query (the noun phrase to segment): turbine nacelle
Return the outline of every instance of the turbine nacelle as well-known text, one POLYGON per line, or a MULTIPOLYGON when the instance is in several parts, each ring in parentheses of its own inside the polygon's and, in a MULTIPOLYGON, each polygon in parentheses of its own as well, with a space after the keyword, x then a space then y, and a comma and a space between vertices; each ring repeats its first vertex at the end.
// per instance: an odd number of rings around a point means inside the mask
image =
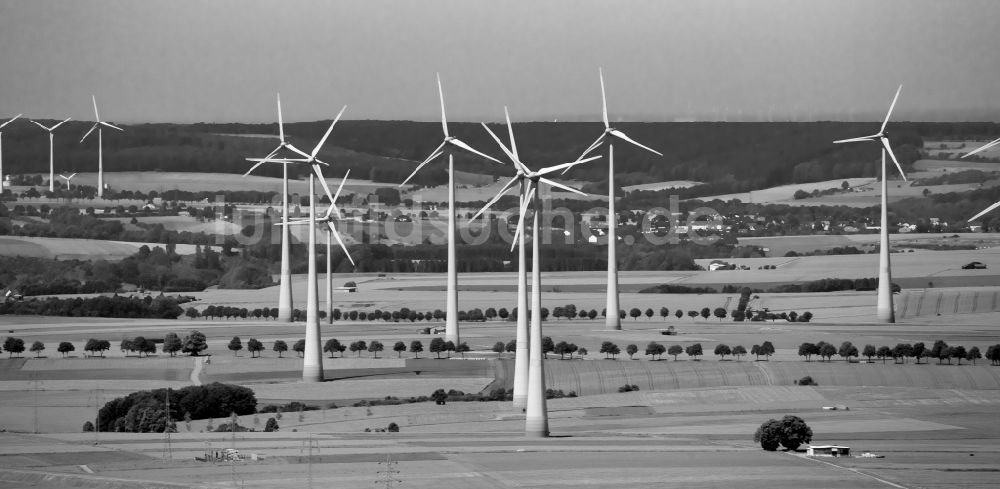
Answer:
POLYGON ((886 129, 886 127, 901 91, 902 84, 898 88, 890 107, 878 133, 872 135, 846 139, 834 141, 834 144, 867 141, 876 141, 881 143, 884 149, 890 156, 904 181, 907 181, 906 175, 894 154, 890 145, 887 137, 889 133, 886 129))

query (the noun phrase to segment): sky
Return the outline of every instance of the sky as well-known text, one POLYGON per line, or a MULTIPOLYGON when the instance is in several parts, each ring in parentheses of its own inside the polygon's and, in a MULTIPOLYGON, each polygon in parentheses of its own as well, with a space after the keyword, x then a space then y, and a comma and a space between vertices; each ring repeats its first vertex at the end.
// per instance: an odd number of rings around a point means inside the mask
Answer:
POLYGON ((611 120, 634 121, 713 120, 741 121, 784 120, 881 120, 899 83, 904 85, 893 120, 1000 120, 1000 5, 996 0, 699 0, 407 0, 160 0, 0 0, 0 118, 23 112, 33 118, 93 120, 90 96, 96 94, 103 119, 119 122, 275 122, 275 93, 280 92, 286 121, 329 120, 346 104, 345 119, 438 120, 439 112, 435 72, 442 76, 449 121, 499 121, 507 105, 515 121, 599 121, 601 106, 598 67, 603 67, 611 120))

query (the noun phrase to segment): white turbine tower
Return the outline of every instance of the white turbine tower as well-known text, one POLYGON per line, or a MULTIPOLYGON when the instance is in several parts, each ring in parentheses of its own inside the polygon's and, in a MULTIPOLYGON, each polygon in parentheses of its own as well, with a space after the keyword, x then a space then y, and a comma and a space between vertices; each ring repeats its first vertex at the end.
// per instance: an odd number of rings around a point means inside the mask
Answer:
POLYGON ((78 173, 74 173, 68 176, 60 174, 59 177, 65 180, 66 181, 67 191, 71 189, 70 182, 71 184, 71 179, 75 177, 78 173))
MULTIPOLYGON (((309 238, 307 254, 309 261, 307 285, 306 332, 302 382, 320 382, 324 380, 323 373, 321 336, 319 317, 319 301, 316 260, 316 226, 309 226, 309 238)), ((251 160, 261 163, 272 161, 283 163, 304 163, 312 166, 309 183, 310 209, 310 221, 317 221, 315 190, 315 180, 317 176, 325 184, 325 180, 320 169, 320 165, 329 166, 316 157, 346 108, 345 105, 333 121, 322 138, 309 155, 292 147, 293 151, 304 154, 305 158, 292 158, 251 160)))
MULTIPOLYGON (((521 232, 521 225, 519 224, 511 249, 518 247, 517 325, 516 329, 515 372, 513 390, 513 408, 522 409, 527 408, 529 368, 529 339, 528 316, 527 267, 525 233, 521 232)), ((522 207, 526 205, 527 170, 517 158, 517 150, 507 107, 504 107, 511 147, 510 152, 486 124, 481 124, 484 128, 504 150, 515 166, 516 174, 488 204, 473 217, 470 221, 478 217, 508 192, 515 181, 519 184, 519 202, 522 207)), ((577 164, 599 158, 593 157, 573 163, 577 164)), ((519 219, 523 221, 524 210, 521 210, 519 219)))
POLYGON ((97 196, 102 199, 104 190, 103 167, 103 153, 102 130, 102 125, 119 131, 123 131, 122 129, 109 123, 100 120, 96 101, 96 96, 92 95, 93 105, 95 113, 95 123, 81 139, 81 144, 96 128, 98 132, 98 160, 99 164, 98 173, 98 185, 97 196))
POLYGON ((332 244, 335 239, 344 252, 350 263, 355 266, 354 262, 335 225, 341 215, 339 208, 335 204, 350 172, 348 169, 336 192, 332 195, 324 178, 319 179, 326 194, 331 203, 326 213, 314 221, 307 219, 298 219, 290 221, 290 225, 314 222, 318 225, 326 224, 326 241, 327 245, 326 256, 326 285, 328 322, 333 323, 333 318, 332 314, 333 306, 332 264, 332 244))
POLYGON ((18 115, 7 121, 0 124, 0 196, 3 192, 3 186, 4 178, 3 173, 2 134, 2 129, 8 125, 22 116, 24 114, 18 114, 18 115))
POLYGON ((544 176, 599 158, 597 156, 531 171, 519 158, 508 114, 507 121, 511 142, 509 150, 487 126, 483 125, 516 167, 516 174, 501 189, 472 219, 476 219, 511 189, 515 183, 519 183, 521 192, 518 226, 512 247, 521 244, 518 284, 518 311, 517 352, 515 358, 515 376, 514 393, 515 407, 518 401, 518 385, 526 381, 524 399, 526 407, 525 432, 527 436, 544 437, 549 435, 542 346, 541 290, 540 225, 542 209, 537 187, 542 183, 582 195, 587 195, 580 191, 549 179, 544 176), (530 331, 523 332, 520 318, 526 315, 524 240, 525 235, 524 222, 529 204, 535 209, 532 224, 532 241, 531 318, 530 331), (523 336, 527 336, 528 362, 526 371, 519 363, 525 356, 522 348, 523 336))
POLYGON ((887 172, 885 156, 887 152, 898 169, 901 178, 906 182, 906 177, 892 150, 888 140, 886 127, 903 85, 900 85, 897 91, 878 133, 866 136, 835 141, 833 143, 841 143, 870 141, 879 142, 882 146, 882 160, 881 172, 882 178, 880 246, 879 275, 876 314, 878 320, 884 323, 895 323, 891 279, 890 246, 888 235, 887 202, 887 172))
POLYGON ((448 152, 448 168, 449 182, 448 186, 449 204, 447 227, 448 251, 448 257, 446 319, 446 340, 456 344, 460 343, 458 323, 457 290, 456 216, 455 189, 454 181, 453 148, 458 148, 495 162, 503 164, 495 159, 474 149, 470 146, 449 133, 447 122, 441 82, 439 73, 437 78, 441 108, 441 120, 444 138, 431 154, 421 163, 415 169, 400 186, 404 186, 420 169, 439 156, 448 152))
POLYGON ((48 132, 50 145, 50 167, 49 190, 50 192, 54 192, 54 180, 55 176, 54 169, 54 148, 53 146, 54 130, 72 118, 68 118, 50 127, 45 126, 36 121, 32 120, 30 121, 48 132))
MULTIPOLYGON (((288 226, 282 226, 281 235, 281 264, 279 286, 278 313, 277 321, 292 322, 293 304, 290 261, 290 231, 288 226)), ((244 178, 265 162, 276 162, 272 158, 285 148, 302 156, 309 156, 287 142, 283 127, 283 120, 280 99, 280 94, 277 94, 277 106, 279 137, 279 145, 263 159, 249 159, 258 162, 243 175, 244 178)), ((282 204, 282 222, 288 222, 289 208, 288 196, 289 192, 288 175, 288 163, 284 161, 283 165, 282 193, 283 197, 282 204)))
POLYGON ((605 128, 604 132, 582 153, 581 158, 585 156, 607 141, 608 145, 608 158, 609 164, 608 183, 609 187, 608 204, 608 256, 606 312, 605 317, 605 328, 609 330, 622 330, 621 321, 618 313, 620 309, 619 302, 617 256, 616 250, 617 242, 617 217, 615 208, 614 159, 614 139, 616 138, 662 157, 661 153, 641 144, 630 138, 626 134, 610 125, 608 115, 604 81, 602 69, 599 68, 602 98, 602 118, 605 128))

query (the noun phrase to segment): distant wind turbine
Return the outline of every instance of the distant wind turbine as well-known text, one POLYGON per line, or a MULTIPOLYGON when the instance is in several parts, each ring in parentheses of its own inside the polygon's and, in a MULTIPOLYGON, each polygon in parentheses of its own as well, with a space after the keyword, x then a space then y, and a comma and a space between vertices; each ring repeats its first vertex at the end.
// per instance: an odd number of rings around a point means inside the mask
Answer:
POLYGON ((510 149, 487 126, 482 124, 515 166, 516 173, 482 209, 469 220, 475 220, 507 193, 516 184, 520 184, 520 201, 519 218, 512 249, 519 244, 518 305, 517 351, 515 357, 514 405, 516 409, 522 402, 526 408, 525 429, 526 435, 543 437, 549 435, 545 392, 543 354, 542 348, 541 287, 541 266, 539 246, 541 239, 539 228, 542 210, 537 189, 541 183, 585 196, 581 191, 546 178, 547 175, 567 170, 576 165, 601 158, 597 156, 531 171, 519 158, 509 115, 505 106, 505 112, 510 140, 510 149), (524 221, 529 204, 534 208, 532 224, 532 276, 531 323, 529 332, 526 321, 521 320, 527 316, 526 265, 524 245, 525 237, 524 221), (525 342, 527 346, 527 365, 523 364, 525 342))
POLYGON ((902 86, 900 85, 895 95, 885 118, 878 133, 866 136, 835 141, 833 143, 841 143, 871 141, 879 142, 882 146, 881 159, 881 174, 882 178, 881 189, 881 215, 879 272, 876 314, 878 320, 887 323, 895 323, 891 278, 890 247, 888 232, 887 203, 887 178, 886 153, 888 153, 904 181, 906 181, 906 176, 892 151, 888 138, 886 127, 899 96, 902 86))
POLYGON ((2 129, 8 125, 22 116, 24 114, 18 114, 18 115, 5 122, 0 125, 0 193, 2 195, 4 178, 3 173, 2 145, 2 129))
POLYGON ((401 188, 414 177, 419 170, 442 154, 448 152, 448 168, 449 182, 448 186, 449 204, 447 227, 448 250, 447 267, 446 333, 446 340, 459 344, 460 340, 458 325, 457 286, 456 218, 456 210, 454 176, 453 151, 456 148, 469 152, 500 164, 503 164, 498 160, 478 151, 449 133, 447 122, 440 75, 437 73, 437 79, 441 109, 441 120, 443 132, 443 140, 425 160, 418 165, 415 169, 400 185, 401 188))
POLYGON ((98 153, 99 157, 98 180, 98 185, 97 196, 102 199, 104 190, 103 167, 103 154, 102 125, 119 131, 123 131, 122 129, 109 123, 100 120, 96 101, 96 96, 92 95, 93 105, 95 113, 95 123, 81 139, 81 144, 96 128, 98 132, 98 153))
POLYGON ((71 179, 77 175, 77 173, 74 173, 68 176, 60 174, 59 177, 65 180, 66 182, 67 190, 70 190, 71 187, 70 184, 71 179))
POLYGON ((618 313, 620 309, 619 304, 617 254, 616 252, 617 240, 617 217, 615 208, 614 157, 614 140, 618 139, 660 156, 664 156, 661 153, 637 142, 621 131, 611 126, 609 122, 604 82, 602 69, 599 69, 602 99, 602 118, 605 128, 604 132, 582 153, 581 158, 597 148, 606 141, 608 145, 608 158, 609 164, 608 183, 609 187, 608 204, 608 258, 606 311, 605 328, 609 330, 621 330, 621 320, 618 313))
POLYGON ((54 192, 54 180, 55 176, 54 169, 54 150, 53 146, 54 130, 65 123, 72 119, 68 118, 50 127, 45 126, 38 122, 33 120, 30 121, 48 132, 50 145, 50 167, 49 190, 50 192, 54 192))

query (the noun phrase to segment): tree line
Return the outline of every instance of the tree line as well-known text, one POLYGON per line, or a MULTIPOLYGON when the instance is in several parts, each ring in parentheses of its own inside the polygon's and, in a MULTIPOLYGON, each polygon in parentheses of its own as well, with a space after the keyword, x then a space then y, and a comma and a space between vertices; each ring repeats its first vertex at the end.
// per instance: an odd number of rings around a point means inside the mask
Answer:
MULTIPOLYGON (((834 356, 839 356, 849 363, 854 359, 865 357, 869 363, 875 358, 884 362, 888 359, 893 359, 894 363, 906 363, 910 357, 919 365, 922 359, 937 359, 939 365, 946 361, 949 365, 955 358, 960 366, 963 359, 975 364, 976 360, 984 357, 977 345, 967 349, 961 345, 950 346, 942 340, 937 340, 929 348, 922 342, 912 343, 900 343, 892 347, 886 345, 878 346, 867 344, 860 349, 849 341, 845 341, 839 347, 824 341, 813 343, 805 342, 799 346, 798 355, 805 357, 806 361, 810 361, 812 356, 817 356, 823 361, 831 361, 834 356)), ((987 347, 986 358, 994 365, 1000 364, 1000 344, 987 347)))

